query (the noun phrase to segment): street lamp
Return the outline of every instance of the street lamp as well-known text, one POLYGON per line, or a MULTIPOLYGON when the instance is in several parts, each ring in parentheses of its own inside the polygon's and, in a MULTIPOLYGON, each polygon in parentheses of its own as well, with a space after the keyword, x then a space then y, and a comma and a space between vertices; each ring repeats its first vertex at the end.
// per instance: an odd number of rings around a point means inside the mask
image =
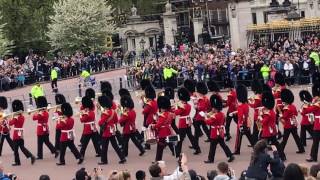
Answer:
POLYGON ((146 41, 143 39, 142 38, 140 42, 139 42, 141 50, 142 48, 141 56, 143 59, 144 65, 145 63, 144 52, 144 48, 146 41))

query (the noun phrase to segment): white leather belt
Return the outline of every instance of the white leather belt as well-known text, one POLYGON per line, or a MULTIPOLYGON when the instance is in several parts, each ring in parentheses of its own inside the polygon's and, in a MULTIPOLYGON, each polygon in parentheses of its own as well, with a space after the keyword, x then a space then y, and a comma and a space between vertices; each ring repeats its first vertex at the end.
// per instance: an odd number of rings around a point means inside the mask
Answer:
POLYGON ((65 133, 74 132, 74 129, 70 129, 72 130, 61 130, 62 133, 65 133))
POLYGON ((87 122, 83 124, 87 125, 91 125, 96 123, 93 121, 91 122, 87 122))
POLYGON ((23 128, 13 128, 14 130, 19 131, 23 131, 25 129, 23 128))
POLYGON ((190 118, 189 114, 188 116, 180 116, 179 119, 185 119, 190 118))

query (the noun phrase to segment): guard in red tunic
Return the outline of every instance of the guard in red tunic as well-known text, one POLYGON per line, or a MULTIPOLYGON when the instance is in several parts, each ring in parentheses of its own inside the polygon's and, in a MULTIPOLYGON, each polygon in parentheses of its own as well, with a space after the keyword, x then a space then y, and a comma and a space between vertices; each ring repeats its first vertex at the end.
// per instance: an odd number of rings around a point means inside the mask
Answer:
POLYGON ((8 106, 6 97, 2 96, 0 96, 0 156, 2 155, 2 151, 4 140, 8 140, 7 141, 13 152, 14 150, 14 145, 12 139, 10 137, 10 131, 7 118, 2 120, 2 119, 5 114, 5 110, 6 110, 8 106))
POLYGON ((63 103, 61 107, 62 113, 63 116, 60 117, 58 121, 59 121, 58 126, 61 130, 60 143, 60 156, 59 163, 57 163, 58 166, 62 166, 65 165, 65 155, 66 149, 68 146, 70 150, 78 161, 78 164, 82 164, 83 160, 84 160, 74 143, 75 134, 74 129, 74 119, 72 118, 73 114, 72 106, 68 103, 63 103))
POLYGON ((87 90, 86 88, 85 95, 85 96, 89 97, 92 101, 94 101, 96 97, 96 94, 94 89, 90 88, 88 88, 87 90))
POLYGON ((239 102, 237 109, 236 113, 238 122, 237 125, 237 135, 235 145, 235 149, 234 154, 240 155, 240 152, 242 140, 242 136, 245 135, 249 141, 251 146, 255 145, 254 144, 251 133, 250 128, 251 127, 249 117, 249 107, 247 99, 248 92, 246 87, 243 85, 239 85, 236 90, 238 102, 239 102))
POLYGON ((204 122, 211 127, 210 140, 210 148, 209 152, 208 159, 205 163, 214 163, 214 161, 216 149, 217 144, 221 144, 220 145, 228 158, 229 158, 228 162, 232 162, 234 159, 234 157, 231 152, 229 148, 225 143, 224 137, 225 131, 224 125, 225 123, 225 116, 223 112, 221 112, 223 107, 222 98, 217 95, 212 95, 210 98, 211 106, 212 108, 210 112, 208 113, 206 121, 204 122))
POLYGON ((129 140, 130 138, 140 152, 139 156, 142 156, 145 152, 144 148, 138 140, 135 134, 136 132, 136 123, 135 125, 136 117, 136 113, 134 109, 134 103, 130 96, 122 96, 120 102, 121 106, 123 107, 123 111, 120 118, 119 123, 123 128, 123 150, 124 156, 128 157, 128 148, 129 140))
MULTIPOLYGON (((174 89, 170 87, 166 87, 164 93, 164 95, 170 99, 170 103, 173 104, 175 104, 175 94, 174 89)), ((176 134, 178 134, 178 128, 176 124, 175 117, 172 122, 171 126, 176 134)))
POLYGON ((171 107, 170 100, 168 97, 164 96, 160 96, 157 100, 158 108, 159 106, 159 111, 158 120, 151 125, 152 128, 156 131, 158 140, 157 145, 156 157, 155 160, 158 161, 162 160, 163 152, 164 149, 168 144, 170 148, 172 152, 173 150, 173 145, 170 143, 166 141, 166 138, 171 135, 172 135, 173 131, 171 127, 172 119, 173 119, 173 115, 171 112, 171 107))
POLYGON ((230 89, 228 95, 227 94, 227 99, 225 102, 225 106, 229 108, 227 109, 226 122, 226 127, 225 125, 226 133, 226 141, 229 141, 231 138, 230 131, 230 127, 232 120, 236 123, 237 123, 237 117, 236 113, 231 113, 234 112, 237 110, 237 96, 236 91, 234 87, 233 83, 229 78, 227 81, 227 85, 230 89))
POLYGON ((279 125, 280 119, 279 115, 282 110, 283 106, 283 104, 281 100, 281 91, 284 89, 286 89, 285 83, 285 79, 283 75, 280 73, 276 73, 275 76, 275 87, 273 87, 272 92, 273 90, 273 95, 275 99, 276 113, 277 119, 278 135, 278 139, 282 138, 282 134, 279 128, 279 125))
MULTIPOLYGON (((142 100, 144 104, 142 114, 144 115, 144 119, 143 126, 146 128, 148 128, 150 124, 154 123, 155 121, 155 115, 157 114, 158 108, 157 101, 155 100, 156 96, 156 94, 154 88, 151 86, 147 86, 145 89, 145 96, 143 100, 142 100)), ((145 149, 150 149, 150 145, 149 144, 145 144, 145 149)))
POLYGON ((260 135, 261 139, 265 139, 273 145, 275 145, 278 151, 279 155, 282 160, 286 160, 286 157, 284 153, 282 148, 277 140, 277 135, 276 118, 276 114, 274 110, 275 102, 274 98, 272 94, 272 91, 264 91, 262 95, 262 102, 263 108, 259 111, 259 115, 257 123, 259 124, 260 130, 260 135))
POLYGON ((319 85, 318 82, 314 84, 312 88, 312 93, 313 97, 312 106, 305 111, 307 113, 313 113, 314 117, 315 117, 313 129, 313 143, 311 149, 310 156, 311 157, 306 160, 309 162, 317 162, 319 146, 320 136, 320 83, 319 85))
POLYGON ((99 136, 95 121, 95 107, 92 100, 88 97, 86 96, 82 98, 82 105, 80 109, 80 121, 83 125, 83 131, 80 142, 82 143, 81 150, 80 148, 80 153, 84 158, 85 156, 85 152, 89 142, 91 140, 94 146, 96 154, 96 157, 99 157, 100 155, 99 136))
POLYGON ((20 166, 21 164, 19 156, 19 147, 21 150, 27 158, 30 158, 31 162, 31 164, 34 164, 35 160, 35 158, 30 152, 24 145, 24 140, 23 136, 24 134, 24 130, 23 126, 24 124, 25 118, 22 113, 23 113, 24 109, 23 104, 20 100, 14 100, 12 103, 12 109, 14 113, 16 113, 10 121, 8 125, 13 126, 13 133, 14 153, 14 157, 15 161, 14 164, 11 165, 16 166, 20 166))
MULTIPOLYGON (((57 107, 54 112, 53 116, 53 120, 54 119, 56 123, 56 127, 55 142, 55 147, 58 152, 60 149, 60 143, 61 129, 58 128, 58 123, 57 119, 61 116, 62 116, 61 107, 57 107)), ((56 94, 55 97, 55 101, 57 106, 61 106, 63 103, 67 103, 66 102, 64 95, 60 94, 56 94)))
POLYGON ((254 93, 254 96, 248 99, 249 106, 254 109, 254 116, 253 120, 254 122, 253 129, 252 140, 254 144, 258 141, 259 137, 259 131, 257 125, 258 118, 259 114, 259 111, 262 107, 262 83, 258 80, 254 80, 251 85, 251 89, 254 93))
POLYGON ((192 125, 192 120, 190 116, 191 106, 188 102, 189 100, 190 102, 190 96, 188 90, 185 88, 179 88, 178 93, 179 101, 174 109, 174 112, 178 119, 178 130, 180 138, 180 140, 177 145, 177 149, 176 156, 178 157, 180 156, 183 142, 186 136, 187 135, 189 139, 192 146, 195 150, 194 154, 200 154, 201 152, 200 148, 195 139, 192 133, 191 127, 192 125))
POLYGON ((288 139, 291 133, 293 137, 298 148, 298 151, 295 153, 304 153, 305 151, 300 139, 298 135, 297 129, 298 123, 296 116, 297 118, 298 113, 296 108, 293 104, 294 100, 294 96, 292 92, 288 89, 285 89, 281 91, 281 99, 284 104, 284 108, 283 106, 282 111, 280 114, 281 121, 284 127, 283 140, 281 144, 283 150, 284 150, 288 139))
POLYGON ((206 95, 208 92, 208 90, 206 84, 203 82, 198 82, 196 86, 197 92, 197 101, 195 105, 196 112, 193 123, 195 131, 195 139, 197 144, 199 144, 199 139, 203 134, 201 127, 205 133, 208 139, 209 139, 210 135, 209 129, 205 123, 205 117, 201 116, 201 114, 203 114, 207 113, 210 108, 210 102, 206 95))
POLYGON ((37 99, 37 108, 40 109, 39 112, 35 113, 32 118, 34 120, 32 121, 37 121, 37 142, 38 146, 37 153, 37 159, 43 159, 43 144, 45 143, 47 147, 48 147, 52 154, 55 154, 55 157, 58 157, 58 152, 50 141, 49 138, 49 128, 48 124, 49 114, 46 108, 47 108, 48 104, 46 98, 42 96, 38 98, 37 99))
POLYGON ((102 141, 101 158, 101 162, 99 162, 99 166, 100 165, 108 164, 108 158, 107 158, 109 142, 111 142, 112 147, 113 147, 120 159, 119 163, 122 164, 126 162, 125 156, 123 154, 117 143, 115 135, 116 128, 115 127, 118 122, 118 117, 116 112, 112 108, 112 103, 111 99, 106 96, 100 96, 98 99, 99 104, 102 108, 101 118, 100 119, 98 123, 100 127, 102 135, 102 141))
POLYGON ((312 95, 307 90, 303 90, 299 92, 300 101, 301 100, 303 104, 301 110, 300 108, 300 113, 302 117, 301 123, 300 136, 301 141, 304 146, 306 146, 306 133, 308 130, 309 135, 312 136, 313 127, 314 119, 314 114, 312 113, 306 113, 306 111, 310 108, 312 108, 312 95))

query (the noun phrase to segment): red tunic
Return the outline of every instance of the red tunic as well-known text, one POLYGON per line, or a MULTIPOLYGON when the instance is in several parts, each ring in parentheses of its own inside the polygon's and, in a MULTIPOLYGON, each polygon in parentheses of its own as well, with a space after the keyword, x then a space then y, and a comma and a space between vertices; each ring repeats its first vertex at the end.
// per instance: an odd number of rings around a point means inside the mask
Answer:
POLYGON ((262 106, 262 97, 259 93, 259 95, 256 95, 253 102, 248 104, 250 105, 249 106, 254 109, 254 121, 256 122, 258 120, 259 112, 259 108, 263 107, 262 106))
POLYGON ((38 121, 37 128, 37 136, 40 136, 49 134, 49 130, 48 123, 49 114, 48 111, 43 111, 39 113, 38 113, 34 115, 33 114, 33 119, 34 121, 38 121))
POLYGON ((128 134, 134 133, 136 130, 135 122, 136 118, 136 113, 134 109, 131 109, 125 113, 122 114, 119 121, 120 125, 123 126, 123 134, 127 135, 128 134))
POLYGON ((242 127, 240 126, 244 126, 248 127, 249 111, 249 105, 246 103, 243 103, 239 104, 237 108, 238 122, 238 128, 242 127))
POLYGON ((83 135, 88 135, 93 133, 97 131, 97 129, 95 123, 95 112, 93 110, 89 110, 88 114, 83 114, 80 118, 81 123, 85 124, 84 125, 83 131, 83 135))
MULTIPOLYGON (((59 110, 58 110, 54 112, 56 114, 57 118, 60 116, 62 116, 62 112, 59 110)), ((56 129, 59 130, 60 130, 58 126, 58 121, 56 121, 56 129)))
POLYGON ((146 125, 148 126, 154 122, 155 121, 154 116, 157 113, 158 109, 157 102, 156 100, 152 100, 148 102, 145 104, 142 114, 143 112, 145 119, 146 117, 146 125))
POLYGON ((107 138, 113 136, 115 133, 116 129, 115 127, 118 121, 117 113, 112 109, 108 109, 106 110, 101 115, 101 117, 98 123, 100 125, 98 126, 103 126, 105 123, 105 127, 102 136, 103 138, 107 138))
POLYGON ((233 89, 232 89, 227 96, 226 105, 227 107, 228 105, 228 109, 227 111, 228 113, 233 112, 237 110, 237 98, 236 91, 233 89))
POLYGON ((304 105, 301 112, 302 119, 301 121, 301 125, 305 126, 307 125, 311 125, 311 123, 309 119, 308 115, 312 113, 307 113, 308 109, 312 108, 312 106, 308 105, 304 105))
POLYGON ((23 139, 23 127, 25 119, 25 117, 24 116, 20 114, 19 116, 15 117, 14 118, 10 120, 9 125, 12 126, 13 126, 13 134, 12 138, 14 141, 17 140, 23 139))
POLYGON ((62 119, 58 124, 59 129, 61 129, 61 131, 60 142, 64 142, 68 141, 73 140, 71 136, 70 137, 70 133, 74 133, 73 126, 74 128, 74 119, 71 117, 67 118, 62 121, 62 119))
POLYGON ((171 135, 171 128, 172 116, 169 111, 165 111, 159 115, 158 121, 156 123, 154 127, 157 132, 158 139, 159 138, 166 138, 166 137, 171 135))
POLYGON ((275 103, 276 107, 280 108, 281 111, 283 107, 283 106, 281 98, 281 91, 286 88, 285 86, 281 86, 280 88, 275 90, 273 93, 274 99, 275 99, 275 103))
POLYGON ((296 128, 297 126, 296 115, 297 117, 298 113, 295 106, 291 104, 292 105, 288 105, 283 108, 283 111, 282 118, 281 118, 284 124, 284 129, 296 128))
POLYGON ((180 101, 183 106, 184 107, 177 107, 174 111, 175 115, 179 116, 178 119, 179 119, 178 126, 179 129, 183 128, 187 128, 191 126, 192 124, 191 125, 192 121, 191 123, 191 117, 189 116, 191 111, 191 105, 185 102, 180 101), (188 119, 190 120, 187 120, 188 119))
POLYGON ((218 137, 224 138, 224 130, 225 116, 223 112, 217 112, 205 121, 208 126, 209 124, 211 130, 210 137, 211 139, 215 139, 220 138, 218 137))
POLYGON ((315 131, 320 131, 320 102, 317 102, 318 100, 314 98, 313 100, 314 104, 315 105, 310 106, 310 108, 306 109, 305 112, 308 113, 313 113, 315 117, 315 119, 313 129, 315 131))
POLYGON ((0 122, 0 134, 3 134, 1 133, 5 134, 9 133, 10 130, 7 124, 7 120, 4 120, 0 122))
POLYGON ((204 112, 204 113, 208 112, 208 109, 209 111, 211 104, 210 106, 210 102, 209 100, 206 96, 202 96, 201 98, 200 96, 198 100, 195 109, 196 107, 196 111, 195 118, 194 116, 195 121, 204 121, 205 119, 205 117, 202 117, 200 114, 200 112, 204 112))
POLYGON ((276 123, 276 115, 274 111, 275 110, 269 110, 265 108, 262 111, 264 112, 260 121, 262 126, 262 131, 261 136, 262 138, 266 138, 274 136, 277 134, 276 123))

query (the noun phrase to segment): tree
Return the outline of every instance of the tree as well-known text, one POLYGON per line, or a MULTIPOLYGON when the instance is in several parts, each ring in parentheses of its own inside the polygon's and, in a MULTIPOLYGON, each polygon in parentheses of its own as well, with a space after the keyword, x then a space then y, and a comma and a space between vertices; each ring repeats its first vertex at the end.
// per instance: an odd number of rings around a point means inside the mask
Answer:
MULTIPOLYGON (((0 59, 2 56, 9 55, 11 53, 13 46, 13 41, 11 41, 6 38, 4 33, 3 30, 5 28, 6 24, 1 24, 0 27, 0 59)), ((0 14, 0 19, 2 19, 2 17, 0 14)))
POLYGON ((110 22, 112 10, 110 5, 109 7, 104 0, 60 0, 54 4, 53 8, 55 14, 50 17, 51 21, 47 35, 49 37, 51 46, 56 50, 60 49, 67 53, 72 53, 78 50, 83 50, 87 52, 92 51, 99 51, 104 49, 105 41, 107 36, 115 32, 116 29, 114 24, 110 22))

